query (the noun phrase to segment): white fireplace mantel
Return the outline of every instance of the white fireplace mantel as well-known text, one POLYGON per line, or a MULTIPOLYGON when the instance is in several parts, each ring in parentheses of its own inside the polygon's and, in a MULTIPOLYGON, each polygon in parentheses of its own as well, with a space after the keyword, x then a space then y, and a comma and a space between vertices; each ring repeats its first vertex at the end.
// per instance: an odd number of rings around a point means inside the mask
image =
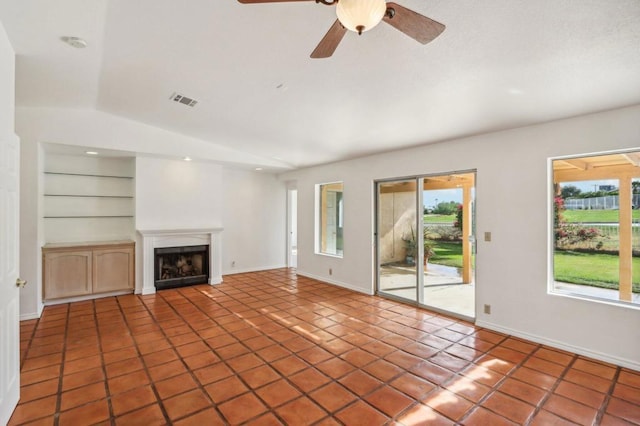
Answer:
POLYGON ((138 258, 141 256, 141 274, 136 281, 136 293, 145 295, 156 293, 154 272, 155 248, 188 246, 195 245, 209 245, 209 284, 221 284, 222 278, 221 234, 224 228, 207 228, 203 229, 146 230, 137 230, 141 251, 138 258))

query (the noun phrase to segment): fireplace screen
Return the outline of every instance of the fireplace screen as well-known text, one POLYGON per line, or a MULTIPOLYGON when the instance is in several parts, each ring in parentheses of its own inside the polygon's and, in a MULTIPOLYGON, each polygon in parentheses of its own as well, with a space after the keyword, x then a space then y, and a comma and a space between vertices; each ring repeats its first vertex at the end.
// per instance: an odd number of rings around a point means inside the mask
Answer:
POLYGON ((187 246, 181 247, 159 248, 155 248, 155 285, 156 289, 163 289, 172 288, 196 284, 204 284, 208 282, 209 274, 209 245, 201 245, 199 246, 187 246))

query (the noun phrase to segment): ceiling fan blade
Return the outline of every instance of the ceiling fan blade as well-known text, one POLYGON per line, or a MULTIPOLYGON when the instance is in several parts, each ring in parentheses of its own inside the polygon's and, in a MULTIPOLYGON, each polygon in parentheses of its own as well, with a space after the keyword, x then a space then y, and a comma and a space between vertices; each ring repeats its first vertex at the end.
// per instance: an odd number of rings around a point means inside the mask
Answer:
POLYGON ((423 44, 427 44, 441 34, 446 27, 440 23, 411 10, 392 2, 387 2, 387 13, 382 20, 412 38, 423 44))
POLYGON ((269 3, 283 2, 304 1, 315 1, 313 0, 238 0, 240 3, 245 4, 250 4, 269 3))
POLYGON ((317 59, 318 58, 326 58, 332 56, 337 47, 347 31, 345 27, 343 27, 339 20, 336 20, 330 29, 325 35, 311 55, 311 58, 317 59))

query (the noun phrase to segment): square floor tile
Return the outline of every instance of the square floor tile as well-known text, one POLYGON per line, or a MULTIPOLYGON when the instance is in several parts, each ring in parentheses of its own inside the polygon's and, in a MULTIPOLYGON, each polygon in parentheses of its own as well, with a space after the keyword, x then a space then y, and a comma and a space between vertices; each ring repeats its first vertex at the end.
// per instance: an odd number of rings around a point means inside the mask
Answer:
POLYGON ((118 416, 141 407, 157 402, 156 397, 151 386, 147 385, 146 386, 138 387, 123 393, 121 393, 111 398, 111 402, 115 416, 118 416))
MULTIPOLYGON (((460 424, 467 426, 514 426, 517 424, 505 418, 482 407, 478 407, 471 412, 460 424)), ((554 423, 550 423, 547 425, 556 424, 554 423)))
POLYGON ((213 382, 217 381, 230 376, 234 374, 232 370, 223 362, 220 362, 213 365, 199 369, 194 371, 195 376, 202 385, 206 385, 213 382))
POLYGON ((287 376, 291 375, 308 367, 309 365, 295 355, 292 355, 285 358, 280 359, 271 363, 272 367, 279 371, 282 375, 287 376))
POLYGON ((174 426, 200 426, 204 425, 211 426, 222 426, 227 424, 220 416, 215 409, 209 408, 194 414, 193 414, 174 423, 174 426))
POLYGON ((58 393, 59 383, 59 378, 55 378, 46 381, 31 385, 21 386, 20 391, 20 402, 23 403, 31 401, 38 399, 58 393))
POLYGON ((67 424, 71 425, 82 424, 95 424, 102 421, 108 420, 110 416, 107 400, 101 400, 78 407, 65 412, 60 413, 59 424, 63 425, 67 424))
POLYGON ((196 382, 189 373, 185 373, 171 378, 156 382, 154 384, 160 398, 165 399, 170 397, 187 391, 195 388, 198 386, 196 382))
POLYGON ((157 426, 166 425, 167 423, 163 413, 158 404, 153 404, 126 414, 116 418, 115 422, 117 426, 123 426, 136 425, 138 424, 148 426, 157 426))
POLYGON ((387 423, 389 419, 383 414, 368 404, 362 401, 357 401, 338 412, 335 416, 342 422, 347 425, 357 425, 357 424, 370 426, 383 425, 387 423))
POLYGON ((612 398, 609 403, 607 407, 606 412, 616 417, 621 418, 628 421, 636 424, 640 424, 640 409, 637 404, 632 404, 626 401, 621 400, 617 398, 612 398))
POLYGON ((467 400, 447 390, 438 390, 428 395, 422 402, 447 417, 456 421, 461 419, 473 406, 473 404, 467 400))
POLYGON ((273 408, 284 404, 296 398, 302 394, 285 380, 279 380, 263 387, 256 391, 256 394, 269 406, 273 408))
POLYGON ((56 409, 57 395, 48 397, 29 402, 21 403, 17 406, 11 418, 10 423, 16 425, 32 421, 55 413, 56 409))
POLYGON ((578 385, 567 381, 561 381, 553 393, 560 395, 596 409, 599 409, 605 400, 605 394, 578 385))
POLYGON ((540 403, 547 393, 547 392, 539 388, 516 379, 511 378, 507 378, 498 388, 499 391, 505 394, 513 397, 536 407, 540 403))
POLYGON ((558 395, 551 395, 544 405, 544 409, 564 418, 579 424, 592 424, 598 412, 594 409, 558 395))
POLYGON ((389 383, 392 387, 417 400, 422 399, 426 394, 434 389, 435 385, 421 378, 410 373, 405 373, 389 383))
POLYGON ((304 392, 309 392, 331 381, 329 377, 314 368, 308 368, 288 377, 290 381, 304 392))
POLYGON ((415 400, 388 386, 382 386, 364 398, 365 400, 374 407, 390 417, 394 417, 415 402, 415 400))
POLYGON ((65 411, 84 404, 106 398, 105 382, 98 382, 96 383, 81 387, 62 393, 60 405, 60 411, 65 411))
POLYGON ((207 396, 199 389, 195 389, 193 390, 162 401, 169 417, 173 420, 181 418, 210 406, 210 402, 207 396))
POLYGON ((257 356, 253 354, 246 354, 234 358, 227 361, 227 365, 233 369, 237 373, 251 369, 263 364, 265 363, 257 356))
POLYGON ((519 424, 525 424, 534 412, 535 407, 524 402, 507 395, 500 392, 495 392, 486 399, 482 404, 482 406, 506 418, 519 424))
POLYGON ((134 388, 146 385, 146 384, 150 383, 149 377, 144 370, 138 370, 138 371, 128 374, 109 379, 108 382, 109 391, 111 395, 116 395, 134 388))
POLYGON ((335 382, 333 382, 325 386, 310 393, 309 396, 322 407, 329 412, 334 412, 357 399, 357 396, 341 385, 335 382))
POLYGON ((221 403, 248 391, 248 388, 236 376, 232 376, 217 382, 207 385, 205 389, 213 401, 218 404, 221 403))
POLYGON ((267 407, 252 393, 247 393, 231 400, 223 403, 218 406, 220 411, 228 422, 232 424, 239 424, 255 417, 267 411, 267 407))
POLYGON ((272 368, 266 365, 262 365, 253 369, 242 372, 240 376, 250 387, 254 389, 279 379, 280 375, 272 368))
POLYGON ((303 396, 276 409, 277 415, 283 419, 286 424, 295 425, 310 425, 318 421, 327 416, 327 413, 316 404, 308 398, 303 396))

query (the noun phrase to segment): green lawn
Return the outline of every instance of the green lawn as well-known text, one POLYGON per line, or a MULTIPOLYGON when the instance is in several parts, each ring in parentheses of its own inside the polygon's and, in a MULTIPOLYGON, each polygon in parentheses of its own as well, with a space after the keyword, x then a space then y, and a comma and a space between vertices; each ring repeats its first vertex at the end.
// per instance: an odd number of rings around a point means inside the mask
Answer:
POLYGON ((456 214, 448 215, 426 214, 424 216, 424 222, 429 223, 452 223, 456 221, 456 214))
MULTIPOLYGON (((618 257, 614 255, 594 253, 584 253, 568 251, 556 251, 554 258, 554 278, 558 281, 586 285, 603 288, 618 289, 618 257)), ((462 245, 458 242, 434 241, 430 240, 436 254, 429 259, 430 263, 462 268, 462 245)), ((640 258, 633 257, 633 293, 640 293, 640 258)))
MULTIPOLYGON (((589 253, 583 253, 567 251, 556 251, 554 258, 554 277, 557 281, 587 285, 604 288, 618 289, 618 283, 619 269, 618 257, 614 255, 589 253)), ((640 293, 640 258, 633 257, 633 292, 640 293)))
MULTIPOLYGON (((618 223, 618 210, 565 210, 562 214, 566 222, 570 222, 575 223, 575 222, 594 223, 618 223)), ((634 220, 640 220, 640 210, 632 210, 632 216, 634 220)))
POLYGON ((429 259, 430 263, 462 268, 462 244, 459 242, 429 241, 432 246, 436 254, 429 259))

